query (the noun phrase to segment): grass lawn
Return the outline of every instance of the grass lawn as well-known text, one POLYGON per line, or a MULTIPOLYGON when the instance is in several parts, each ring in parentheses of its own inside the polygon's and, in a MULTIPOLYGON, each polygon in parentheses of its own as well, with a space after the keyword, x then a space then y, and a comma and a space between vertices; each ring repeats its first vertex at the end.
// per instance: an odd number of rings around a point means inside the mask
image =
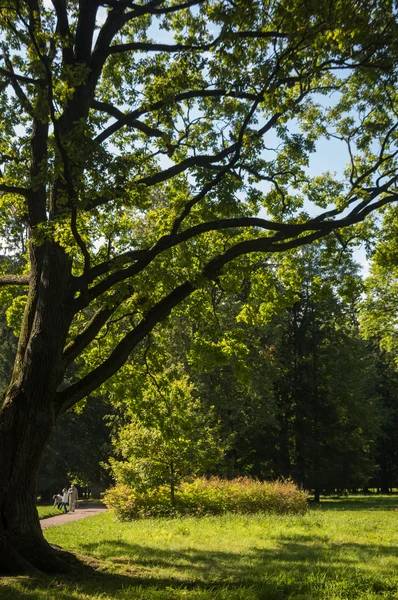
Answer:
POLYGON ((7 600, 107 600, 111 599, 186 600, 346 600, 350 599, 377 600, 398 599, 398 497, 373 497, 351 498, 341 500, 326 500, 321 508, 311 508, 305 516, 232 516, 174 519, 152 519, 120 524, 108 513, 46 530, 45 535, 50 542, 79 554, 83 564, 72 575, 56 577, 0 579, 0 598, 7 600))
POLYGON ((37 506, 37 509, 39 516, 40 519, 43 519, 62 514, 62 512, 56 508, 55 509, 52 505, 50 506, 37 506))

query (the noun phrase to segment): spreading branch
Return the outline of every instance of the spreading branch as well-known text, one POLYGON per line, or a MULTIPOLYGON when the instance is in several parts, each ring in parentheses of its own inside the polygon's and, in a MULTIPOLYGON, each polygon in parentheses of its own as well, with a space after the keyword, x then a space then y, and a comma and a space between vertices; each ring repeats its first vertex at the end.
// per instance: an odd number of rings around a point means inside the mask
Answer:
POLYGON ((95 338, 101 329, 106 323, 110 316, 114 313, 117 308, 117 305, 110 307, 106 307, 98 310, 84 329, 80 333, 76 335, 75 339, 66 346, 63 355, 63 364, 65 368, 76 359, 95 338))
POLYGON ((28 286, 30 282, 30 278, 29 275, 1 275, 0 278, 0 287, 13 286, 28 286))
POLYGON ((98 143, 102 143, 117 131, 125 126, 131 125, 135 126, 139 125, 144 126, 138 119, 144 115, 152 113, 162 108, 171 102, 176 103, 191 99, 229 97, 238 99, 255 101, 262 98, 257 94, 246 92, 237 92, 232 90, 222 89, 204 89, 202 90, 192 90, 177 94, 171 99, 161 100, 148 105, 144 105, 128 113, 124 113, 109 103, 103 102, 93 99, 91 102, 91 108, 97 110, 107 113, 116 118, 117 122, 111 125, 105 129, 95 138, 98 143))
POLYGON ((71 65, 74 63, 73 44, 73 40, 70 28, 65 0, 51 0, 57 15, 57 26, 56 30, 59 34, 61 38, 63 61, 65 65, 71 65))
POLYGON ((107 0, 101 3, 102 6, 117 7, 125 9, 131 9, 131 18, 148 14, 151 15, 161 15, 179 11, 184 9, 203 4, 206 0, 188 0, 187 2, 162 8, 158 7, 165 2, 162 0, 154 0, 142 5, 137 4, 130 0, 107 0))
POLYGON ((180 303, 195 290, 195 286, 188 281, 175 289, 167 296, 160 301, 151 309, 146 314, 140 323, 119 342, 107 359, 91 372, 80 380, 57 394, 57 402, 59 414, 63 413, 106 381, 121 368, 128 358, 130 354, 140 341, 144 339, 148 334, 157 324, 168 316, 174 307, 180 303))
POLYGON ((13 82, 19 82, 27 84, 41 84, 43 80, 37 79, 35 79, 17 74, 12 70, 8 70, 8 71, 5 69, 0 67, 0 74, 7 78, 13 82))
POLYGON ((21 106, 30 116, 34 116, 34 110, 32 105, 27 96, 22 88, 19 83, 21 82, 28 83, 39 83, 39 80, 30 80, 30 78, 21 77, 21 76, 15 74, 14 72, 12 63, 8 55, 4 44, 2 44, 3 55, 2 56, 9 71, 5 71, 4 69, 0 69, 0 73, 7 77, 13 89, 15 94, 19 101, 21 106), (26 81, 27 78, 30 81, 26 81))
POLYGON ((0 184, 0 192, 25 196, 29 196, 31 194, 32 190, 31 188, 25 188, 18 186, 12 186, 4 184, 0 184))
POLYGON ((80 400, 96 389, 113 375, 124 365, 132 351, 149 333, 159 323, 169 316, 173 308, 193 293, 200 285, 203 278, 213 280, 217 278, 225 265, 240 256, 255 252, 280 252, 312 243, 326 234, 322 231, 317 231, 283 243, 274 244, 272 238, 261 238, 245 241, 237 244, 209 262, 194 281, 187 281, 176 288, 151 308, 144 316, 140 323, 129 332, 116 346, 107 359, 87 375, 58 394, 57 401, 60 413, 64 412, 80 400))

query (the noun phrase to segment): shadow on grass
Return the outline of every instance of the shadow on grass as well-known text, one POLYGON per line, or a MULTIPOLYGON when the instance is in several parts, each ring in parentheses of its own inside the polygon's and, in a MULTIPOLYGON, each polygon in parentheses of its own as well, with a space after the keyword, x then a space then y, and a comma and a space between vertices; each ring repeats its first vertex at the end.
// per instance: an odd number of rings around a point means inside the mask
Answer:
MULTIPOLYGON (((279 549, 254 549, 244 554, 229 552, 211 552, 188 549, 174 551, 157 549, 147 546, 112 540, 105 542, 106 550, 101 557, 113 563, 105 563, 89 558, 83 561, 75 559, 73 574, 56 578, 50 581, 46 578, 20 582, 19 587, 6 596, 0 596, 12 600, 23 598, 34 600, 49 598, 56 600, 78 600, 82 597, 131 598, 136 597, 154 599, 178 598, 181 592, 197 591, 205 599, 214 597, 226 599, 242 598, 276 600, 298 597, 319 597, 326 580, 343 581, 346 593, 348 584, 355 590, 360 585, 368 592, 396 592, 396 587, 388 577, 384 580, 383 571, 379 571, 376 579, 367 581, 357 564, 373 554, 392 556, 398 555, 398 547, 383 547, 372 545, 348 544, 343 547, 349 552, 347 556, 339 552, 340 548, 335 545, 327 546, 313 536, 304 542, 281 539, 279 549), (113 573, 112 569, 124 570, 124 573, 113 573), (354 550, 359 559, 352 556, 354 550)), ((85 544, 85 550, 89 553, 98 550, 97 544, 85 544)))
POLYGON ((363 511, 367 511, 371 510, 378 511, 398 510, 398 495, 385 496, 381 496, 374 494, 376 495, 357 496, 329 498, 331 497, 321 498, 320 504, 310 503, 310 510, 323 510, 321 509, 338 511, 342 510, 363 511))
MULTIPOLYGON (((195 592, 206 600, 215 597, 230 600, 247 598, 251 599, 283 600, 287 598, 312 598, 320 597, 327 581, 342 582, 345 591, 363 589, 365 593, 396 592, 398 588, 391 578, 392 566, 371 575, 361 569, 360 564, 371 560, 376 554, 380 557, 395 557, 398 553, 398 547, 386 547, 369 544, 326 544, 322 538, 312 535, 307 538, 293 541, 289 536, 280 537, 279 547, 274 549, 254 548, 242 554, 232 552, 208 551, 187 548, 178 550, 159 549, 146 545, 128 543, 120 540, 109 540, 100 545, 91 543, 84 544, 84 550, 90 555, 100 550, 101 561, 88 557, 83 560, 72 558, 75 568, 73 574, 56 578, 48 592, 48 597, 55 600, 77 600, 81 598, 147 598, 151 600, 163 600, 182 597, 184 590, 195 592)), ((6 596, 13 600, 23 598, 34 600, 44 599, 43 590, 44 581, 27 581, 23 586, 24 594, 6 596)))
MULTIPOLYGON (((102 560, 111 560, 113 565, 129 565, 135 570, 139 569, 159 571, 178 570, 179 576, 178 580, 182 583, 186 574, 195 579, 195 584, 218 580, 225 582, 237 580, 241 582, 248 581, 252 585, 261 579, 272 563, 273 574, 279 568, 282 573, 287 563, 295 564, 302 573, 310 573, 314 568, 325 567, 328 571, 342 569, 346 574, 346 568, 353 564, 365 563, 374 556, 383 557, 396 557, 398 553, 398 546, 383 546, 376 544, 344 543, 345 544, 328 543, 324 537, 311 534, 299 539, 282 534, 278 539, 278 548, 253 548, 244 553, 223 552, 192 549, 175 550, 154 548, 149 546, 129 543, 119 540, 110 540, 103 544, 100 554, 102 560)), ((84 548, 90 554, 98 551, 98 544, 85 544, 84 548)))
MULTIPOLYGON (((74 567, 72 574, 55 578, 21 579, 3 589, 0 584, 0 598, 7 600, 74 600, 102 598, 128 600, 132 599, 163 600, 188 598, 204 600, 271 600, 327 598, 330 585, 341 591, 344 598, 358 598, 363 596, 389 598, 398 591, 398 586, 391 562, 398 554, 398 547, 373 544, 348 543, 338 544, 329 541, 327 536, 310 532, 298 536, 287 532, 278 536, 276 548, 252 548, 242 553, 230 551, 208 551, 189 547, 189 537, 185 548, 173 549, 153 547, 145 543, 129 543, 119 539, 111 538, 100 543, 87 542, 81 546, 85 557, 68 556, 74 567), (378 571, 370 566, 377 555, 378 571)), ((324 501, 320 509, 333 510, 392 510, 398 505, 398 497, 354 497, 324 501)))

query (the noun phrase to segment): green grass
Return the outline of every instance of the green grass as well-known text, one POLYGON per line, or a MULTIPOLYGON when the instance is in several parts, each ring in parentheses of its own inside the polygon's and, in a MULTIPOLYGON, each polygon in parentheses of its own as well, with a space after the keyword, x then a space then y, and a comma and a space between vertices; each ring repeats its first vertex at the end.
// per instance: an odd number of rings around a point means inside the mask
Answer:
POLYGON ((62 512, 56 508, 55 509, 52 505, 50 506, 37 506, 37 509, 39 516, 40 519, 45 519, 54 516, 62 514, 62 512))
POLYGON ((398 497, 378 497, 327 499, 321 508, 312 508, 305 516, 223 516, 219 517, 141 520, 130 523, 120 523, 109 513, 46 530, 45 535, 49 541, 79 554, 83 564, 71 575, 54 578, 33 579, 24 577, 0 580, 0 598, 7 600, 27 599, 32 600, 187 600, 398 600, 398 497))

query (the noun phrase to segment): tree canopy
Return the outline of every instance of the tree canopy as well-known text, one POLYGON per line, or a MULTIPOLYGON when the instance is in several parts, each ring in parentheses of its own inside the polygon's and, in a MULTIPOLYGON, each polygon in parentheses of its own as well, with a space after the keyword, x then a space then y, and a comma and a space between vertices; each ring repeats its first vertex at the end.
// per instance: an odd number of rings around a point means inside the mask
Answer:
MULTIPOLYGON (((127 313, 147 314, 147 319, 131 329, 96 369, 60 393, 59 404, 63 411, 111 376, 153 324, 202 283, 204 277, 215 278, 230 260, 250 252, 277 252, 315 240, 340 227, 362 221, 373 209, 396 200, 396 117, 395 110, 396 20, 389 2, 341 3, 227 2, 147 3, 115 2, 56 2, 50 7, 39 2, 12 2, 1 11, 2 37, 2 184, 3 227, 10 232, 25 227, 30 249, 26 271, 19 280, 41 280, 41 261, 33 257, 32 244, 41 255, 47 243, 58 245, 72 273, 65 299, 71 322, 69 347, 65 350, 64 364, 70 363, 87 347, 109 319, 127 313), (312 176, 307 165, 322 136, 339 138, 347 149, 347 170, 340 180, 327 171, 312 176), (329 209, 311 218, 309 204, 329 209), (267 218, 258 217, 262 207, 267 218)), ((14 275, 4 276, 1 283, 16 283, 14 275)), ((24 326, 27 344, 32 332, 24 326)))

